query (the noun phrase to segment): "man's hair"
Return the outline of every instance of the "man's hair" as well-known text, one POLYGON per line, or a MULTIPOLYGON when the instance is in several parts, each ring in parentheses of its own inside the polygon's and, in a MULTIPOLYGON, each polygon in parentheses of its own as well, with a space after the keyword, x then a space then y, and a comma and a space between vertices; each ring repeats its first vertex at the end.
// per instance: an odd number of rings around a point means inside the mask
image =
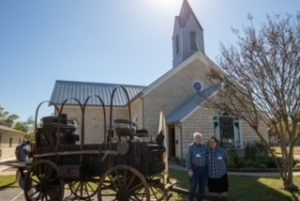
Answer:
POLYGON ((193 135, 194 139, 198 136, 200 136, 202 138, 203 137, 202 133, 198 132, 195 132, 193 135))

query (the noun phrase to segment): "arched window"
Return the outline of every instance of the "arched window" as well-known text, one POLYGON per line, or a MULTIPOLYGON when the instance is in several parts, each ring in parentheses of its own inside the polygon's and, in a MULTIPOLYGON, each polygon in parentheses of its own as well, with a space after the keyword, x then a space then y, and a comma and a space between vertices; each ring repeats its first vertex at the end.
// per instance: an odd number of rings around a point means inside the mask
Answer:
POLYGON ((176 54, 180 53, 179 52, 179 39, 178 35, 176 35, 175 42, 176 54))
POLYGON ((196 40, 197 42, 196 33, 195 31, 190 31, 190 46, 192 51, 196 51, 197 49, 197 45, 196 40))

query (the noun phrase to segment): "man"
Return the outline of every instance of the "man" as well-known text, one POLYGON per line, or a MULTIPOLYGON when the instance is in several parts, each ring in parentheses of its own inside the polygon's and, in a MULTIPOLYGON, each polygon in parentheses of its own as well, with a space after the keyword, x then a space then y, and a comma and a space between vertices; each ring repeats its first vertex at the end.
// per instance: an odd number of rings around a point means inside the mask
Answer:
POLYGON ((198 190, 199 196, 197 197, 197 201, 201 201, 204 195, 206 183, 207 176, 206 159, 207 150, 208 150, 207 146, 202 144, 202 134, 199 132, 195 132, 193 135, 194 139, 194 143, 191 144, 188 149, 188 153, 186 162, 186 166, 188 170, 188 175, 191 179, 190 188, 189 201, 194 201, 196 191, 198 187, 198 190))

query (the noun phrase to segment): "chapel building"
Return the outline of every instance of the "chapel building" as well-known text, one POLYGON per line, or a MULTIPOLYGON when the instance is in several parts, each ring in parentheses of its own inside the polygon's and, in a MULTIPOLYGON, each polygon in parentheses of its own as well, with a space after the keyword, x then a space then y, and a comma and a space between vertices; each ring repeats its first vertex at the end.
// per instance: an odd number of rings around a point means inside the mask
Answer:
MULTIPOLYGON (((205 55, 204 40, 204 31, 188 1, 184 0, 179 15, 175 17, 174 29, 172 38, 173 64, 172 68, 148 86, 122 85, 128 91, 129 103, 122 90, 117 90, 114 97, 112 115, 114 119, 125 119, 129 117, 128 104, 130 104, 131 121, 135 121, 138 127, 147 129, 150 135, 154 137, 158 131, 160 111, 163 111, 166 117, 166 122, 168 131, 169 147, 169 157, 185 158, 188 145, 193 142, 193 133, 199 131, 204 134, 204 141, 212 136, 216 136, 221 142, 224 147, 242 150, 247 143, 260 140, 255 133, 246 122, 236 116, 232 116, 224 111, 220 111, 207 107, 206 103, 218 96, 218 91, 221 86, 219 83, 211 83, 207 77, 207 73, 212 69, 220 69, 210 58, 205 55)), ((102 98, 105 105, 106 115, 106 126, 104 123, 103 111, 100 105, 100 101, 95 97, 90 98, 85 114, 85 144, 94 143, 100 143, 104 141, 104 126, 108 129, 109 117, 109 107, 111 103, 111 95, 114 89, 119 84, 69 81, 58 80, 55 84, 50 101, 56 104, 61 105, 65 99, 69 98, 63 111, 72 119, 76 121, 80 133, 81 121, 81 113, 80 109, 72 97, 84 102, 88 96, 92 96, 97 95, 102 98)), ((267 140, 267 126, 259 128, 264 132, 267 140)))

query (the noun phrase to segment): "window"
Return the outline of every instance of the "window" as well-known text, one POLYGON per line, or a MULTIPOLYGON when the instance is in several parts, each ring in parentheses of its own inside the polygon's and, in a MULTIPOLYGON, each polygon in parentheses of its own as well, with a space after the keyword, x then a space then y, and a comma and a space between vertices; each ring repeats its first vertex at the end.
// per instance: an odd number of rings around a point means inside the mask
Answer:
POLYGON ((11 149, 13 141, 13 140, 10 136, 9 141, 9 146, 11 149))
POLYGON ((230 148, 230 147, 234 147, 234 137, 233 122, 233 118, 228 116, 222 116, 219 118, 220 132, 220 141, 222 146, 230 148))
POLYGON ((214 133, 216 137, 220 140, 221 146, 225 147, 226 148, 243 148, 242 137, 240 127, 240 121, 238 117, 233 117, 229 115, 225 112, 223 115, 214 118, 214 124, 213 122, 214 128, 214 133))
POLYGON ((175 46, 176 50, 176 54, 180 53, 179 52, 179 39, 178 35, 176 35, 175 42, 176 43, 175 46))
POLYGON ((196 32, 195 31, 191 31, 190 34, 190 46, 192 51, 196 51, 197 49, 196 36, 196 32))

